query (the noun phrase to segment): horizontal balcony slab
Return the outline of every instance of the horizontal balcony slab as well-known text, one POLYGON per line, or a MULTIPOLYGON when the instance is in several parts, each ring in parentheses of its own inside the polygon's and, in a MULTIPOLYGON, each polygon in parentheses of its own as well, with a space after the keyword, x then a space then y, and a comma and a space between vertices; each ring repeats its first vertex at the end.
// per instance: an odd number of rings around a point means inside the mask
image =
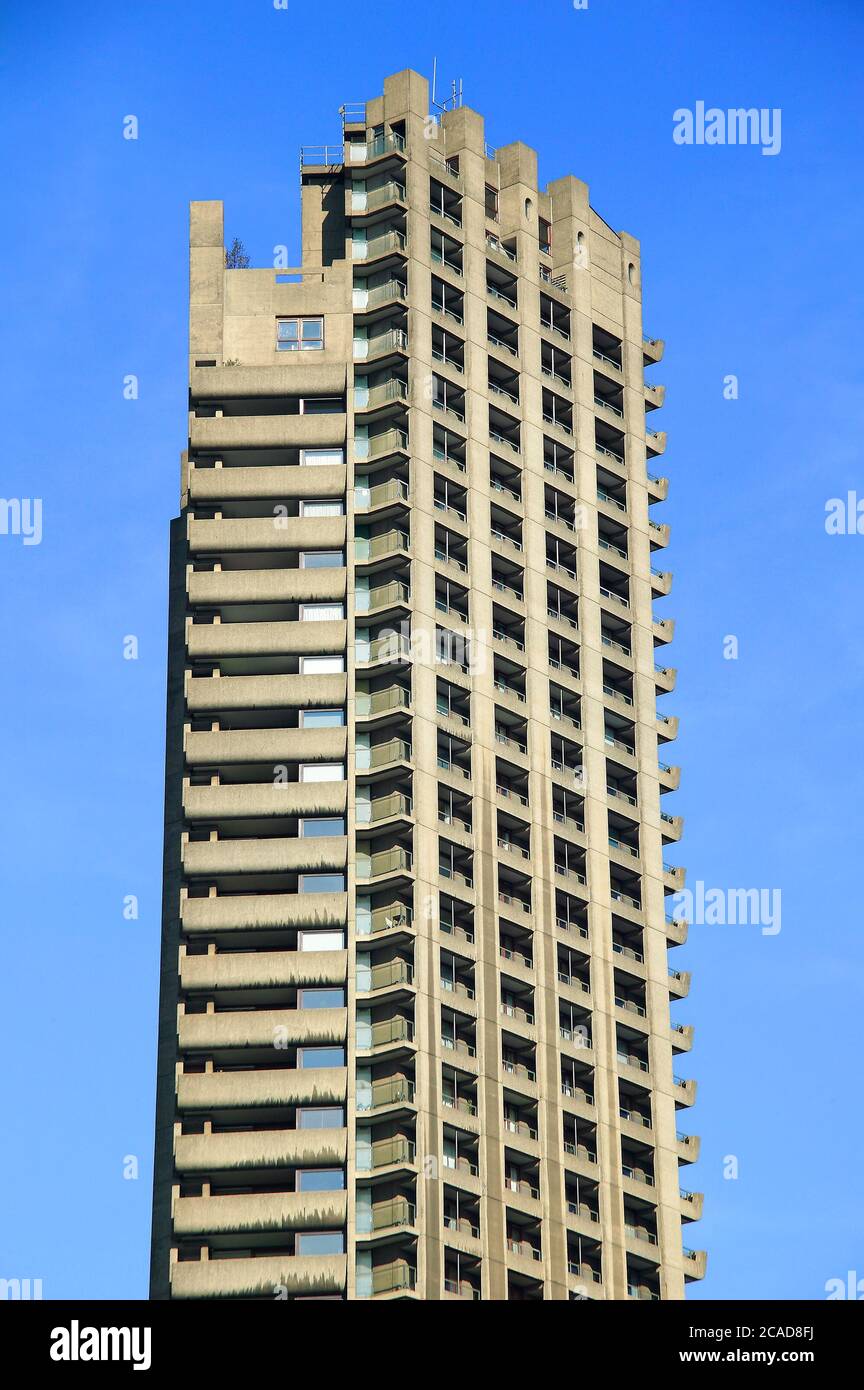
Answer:
POLYGON ((279 951, 210 953, 206 955, 182 955, 180 961, 180 977, 182 989, 206 990, 332 985, 341 985, 347 980, 347 951, 279 951))
POLYGON ((315 893, 309 894, 236 895, 219 898, 186 898, 181 901, 181 918, 183 930, 191 933, 230 930, 270 929, 276 927, 307 928, 344 926, 347 921, 347 893, 315 893))
POLYGON ((345 1289, 347 1276, 347 1256, 320 1256, 270 1257, 178 1262, 171 1265, 171 1294, 173 1298, 256 1298, 272 1297, 278 1292, 289 1296, 338 1294, 345 1289))
POLYGON ((185 872, 190 875, 208 875, 246 873, 272 873, 320 870, 344 870, 347 862, 347 839, 343 835, 334 837, 248 838, 184 842, 182 858, 185 872))
POLYGON ((178 1074, 176 1091, 178 1111, 225 1109, 268 1108, 283 1106, 344 1103, 347 1096, 347 1068, 342 1067, 299 1069, 279 1068, 270 1070, 236 1071, 178 1074))
POLYGON ((310 467, 289 465, 283 466, 190 468, 188 484, 191 502, 228 499, 343 498, 346 490, 347 472, 345 465, 333 464, 310 467))
POLYGON ((184 814, 191 820, 219 821, 225 819, 288 817, 303 815, 330 815, 345 814, 347 806, 347 782, 308 783, 252 783, 239 785, 185 786, 183 794, 184 814))
POLYGON ((334 566, 325 568, 281 568, 258 570, 189 571, 187 585, 190 604, 216 605, 221 603, 300 602, 337 600, 345 597, 348 574, 344 568, 334 566))
POLYGON ((347 1009, 272 1009, 181 1015, 177 1022, 180 1049, 210 1052, 224 1048, 301 1046, 342 1043, 347 1035, 347 1009))
POLYGON ((346 417, 344 413, 335 414, 248 415, 205 417, 189 416, 189 438, 191 448, 219 455, 221 451, 232 449, 308 447, 344 447, 346 428, 346 417))
POLYGON ((310 621, 283 621, 212 623, 186 623, 186 650, 192 658, 268 654, 339 654, 345 651, 347 626, 345 620, 314 620, 310 621))
POLYGON ((190 372, 190 393, 193 400, 213 400, 323 395, 338 396, 344 392, 346 383, 346 368, 343 362, 323 360, 323 353, 313 354, 290 353, 284 364, 236 366, 220 366, 208 368, 193 367, 190 372))
POLYGON ((191 765, 202 764, 210 766, 270 762, 276 763, 343 760, 347 750, 347 732, 344 727, 317 729, 300 728, 203 731, 190 731, 186 733, 185 746, 186 761, 191 765))
POLYGON ((343 1129, 324 1130, 295 1130, 223 1133, 196 1135, 178 1135, 175 1140, 175 1165, 179 1172, 200 1174, 215 1171, 254 1169, 277 1169, 312 1166, 342 1165, 345 1161, 347 1152, 347 1131, 343 1129))
POLYGON ((195 554, 253 551, 282 551, 296 549, 330 549, 344 547, 347 526, 344 517, 296 517, 276 515, 271 517, 252 517, 197 520, 189 516, 187 538, 190 551, 195 554))
POLYGON ((281 1193, 269 1195, 264 1193, 222 1196, 176 1198, 172 1215, 174 1234, 182 1236, 216 1233, 276 1231, 331 1230, 344 1227, 347 1213, 347 1192, 327 1193, 281 1193))
POLYGON ((347 678, 343 673, 321 675, 265 675, 194 677, 186 675, 185 698, 189 711, 273 709, 286 706, 293 708, 323 707, 330 708, 344 704, 347 696, 347 678))

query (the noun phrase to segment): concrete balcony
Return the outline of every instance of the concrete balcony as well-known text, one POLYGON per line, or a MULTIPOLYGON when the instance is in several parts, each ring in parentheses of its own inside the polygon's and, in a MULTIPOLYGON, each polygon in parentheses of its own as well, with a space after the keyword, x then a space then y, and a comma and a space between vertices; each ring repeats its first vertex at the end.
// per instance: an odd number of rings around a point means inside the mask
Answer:
POLYGON ((678 1132, 676 1136, 679 1163, 689 1164, 698 1161, 701 1148, 701 1137, 696 1135, 688 1135, 678 1132))
POLYGON ((679 788, 681 770, 679 766, 669 765, 661 762, 659 765, 659 779, 662 790, 675 791, 679 788))
POLYGON ((339 1294, 345 1289, 347 1276, 347 1256, 318 1256, 292 1257, 287 1256, 178 1262, 171 1266, 171 1294, 173 1298, 273 1298, 278 1291, 289 1296, 339 1294))
POLYGON ((307 448, 338 447, 344 445, 346 428, 345 413, 298 415, 225 415, 201 418, 189 414, 189 437, 191 449, 210 453, 218 456, 221 452, 233 449, 274 448, 307 448))
POLYGON ((178 1073, 176 1090, 178 1110, 185 1112, 225 1109, 250 1109, 300 1105, 345 1103, 347 1095, 347 1068, 279 1069, 235 1072, 178 1073))
POLYGON ((646 430, 646 451, 648 458, 656 457, 664 453, 667 445, 667 433, 664 431, 656 431, 646 430))
POLYGON ((658 742, 669 742, 678 737, 679 721, 678 716, 673 716, 658 714, 657 719, 658 742))
POLYGON ((187 875, 210 877, 226 874, 261 873, 279 873, 301 871, 344 871, 347 861, 347 838, 335 837, 315 837, 218 839, 206 841, 185 841, 182 854, 184 870, 187 875))
POLYGON ((650 385, 646 383, 644 389, 645 393, 646 411, 650 408, 655 409, 661 408, 665 401, 665 397, 666 389, 665 385, 650 385))
POLYGON ((679 1054, 683 1052, 689 1052, 692 1048, 694 1037, 695 1029, 693 1025, 678 1025, 672 1028, 671 1037, 673 1054, 679 1054))
POLYGON ((643 352, 643 365, 647 366, 652 363, 657 363, 662 360, 663 355, 665 348, 665 340, 659 339, 655 339, 643 338, 642 348, 643 352))
POLYGON ((345 517, 298 517, 276 515, 268 517, 212 519, 187 519, 187 537, 190 551, 194 554, 209 553, 231 553, 247 551, 282 551, 296 549, 340 549, 345 545, 346 527, 345 517))
POLYGON ((185 680, 185 698, 188 711, 273 709, 286 706, 296 708, 322 707, 331 708, 344 704, 347 696, 347 678, 344 674, 308 675, 266 675, 193 677, 187 673, 185 680))
POLYGON ((292 817, 303 815, 344 815, 347 807, 347 782, 291 783, 260 782, 237 785, 196 786, 183 785, 183 811, 189 820, 216 821, 249 818, 292 817))
POLYGON ((186 645, 190 658, 257 655, 262 654, 339 654, 345 651, 347 626, 344 620, 329 620, 196 623, 186 620, 186 645))
POLYGON ((292 466, 240 467, 190 467, 188 479, 189 497, 192 502, 206 502, 232 499, 341 498, 345 496, 347 471, 344 465, 321 465, 314 467, 292 466))
POLYGON ((347 893, 316 893, 307 894, 232 895, 223 897, 181 899, 181 917, 183 930, 188 933, 283 928, 341 927, 347 923, 347 893))
POLYGON ((339 985, 347 979, 347 951, 298 952, 290 951, 267 952, 182 955, 180 959, 180 979, 183 990, 206 990, 339 985))
POLYGON ((346 385, 346 370, 343 361, 323 361, 324 353, 312 354, 293 354, 290 364, 204 368, 192 368, 190 374, 190 395, 193 400, 215 400, 246 399, 263 397, 342 396, 346 385))
POLYGON ((690 1107, 695 1103, 697 1088, 697 1082, 692 1079, 685 1080, 676 1076, 673 1080, 675 1104, 677 1108, 685 1108, 690 1107))
POLYGON ((707 1268, 707 1252, 703 1250, 692 1250, 685 1247, 683 1252, 684 1256, 684 1262, 685 1282, 689 1282, 704 1279, 707 1268))
POLYGON ((347 1131, 343 1129, 315 1130, 292 1130, 286 1129, 194 1135, 178 1135, 175 1139, 175 1163, 179 1172, 187 1174, 206 1174, 213 1171, 267 1170, 309 1166, 341 1166, 347 1158, 347 1131))
POLYGON ((700 1220, 703 1214, 704 1194, 700 1192, 689 1192, 682 1189, 680 1193, 682 1222, 688 1222, 700 1220))
MULTIPOLYGON (((247 570, 187 571, 187 588, 190 604, 211 606, 227 603, 305 602, 343 599, 346 593, 347 573, 344 567, 323 568, 282 568, 259 570, 247 570)), ((312 468, 311 472, 324 471, 312 468)))
POLYGON ((672 573, 665 571, 661 571, 655 568, 651 568, 651 576, 652 596, 659 597, 668 595, 671 590, 672 584, 672 573))
POLYGON ((347 1211, 347 1192, 327 1193, 258 1193, 245 1195, 176 1198, 173 1205, 173 1228, 175 1235, 181 1236, 239 1232, 254 1234, 265 1231, 330 1230, 344 1228, 347 1211))
POLYGON ((670 999, 680 999, 686 997, 689 993, 691 981, 691 975, 689 971, 674 971, 670 966, 668 979, 670 999))
POLYGON ((186 759, 191 764, 203 764, 208 766, 229 765, 240 763, 285 763, 293 761, 339 761, 347 755, 347 732, 345 727, 317 729, 290 728, 284 729, 222 730, 211 732, 187 731, 185 742, 186 759))
POLYGON ((656 476, 649 471, 647 474, 647 480, 649 496, 649 502, 661 502, 666 500, 668 496, 669 486, 669 481, 668 477, 656 476))
POLYGON ((655 666, 654 671, 655 686, 657 693, 668 693, 674 690, 677 678, 677 668, 655 666))
POLYGON ((203 1014, 181 1014, 178 1020, 178 1036, 180 1049, 208 1053, 224 1049, 282 1047, 336 1044, 344 1042, 347 1035, 347 1009, 286 1009, 230 1011, 203 1014))
POLYGON ((675 841, 679 840, 683 834, 684 822, 684 818, 680 816, 672 816, 665 812, 661 812, 661 829, 664 840, 675 841))

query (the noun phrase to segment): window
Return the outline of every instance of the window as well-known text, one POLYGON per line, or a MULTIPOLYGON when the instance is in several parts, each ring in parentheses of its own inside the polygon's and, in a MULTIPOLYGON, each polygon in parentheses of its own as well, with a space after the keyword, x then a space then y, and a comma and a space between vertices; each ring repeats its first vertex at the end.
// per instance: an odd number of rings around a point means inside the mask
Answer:
POLYGON ((345 1177, 343 1169, 334 1168, 330 1169, 299 1169, 296 1174, 296 1191, 330 1191, 343 1190, 345 1186, 345 1177))
POLYGON ((341 873, 309 873, 299 875, 299 892, 304 893, 321 893, 344 892, 346 885, 345 875, 341 873))
POLYGON ((340 951, 345 949, 345 937, 344 932, 337 930, 318 931, 301 930, 298 934, 298 948, 301 952, 318 951, 340 951))
POLYGON ((340 620, 344 618, 344 607, 342 603, 309 603, 300 605, 300 617, 301 621, 314 620, 318 621, 327 620, 340 620))
POLYGON ((297 1129, 340 1128, 345 1127, 345 1113, 343 1107, 333 1106, 313 1106, 300 1108, 296 1112, 297 1129))
POLYGON ((344 502, 340 499, 317 499, 300 501, 300 516, 344 516, 344 502))
POLYGON ((341 782, 345 780, 343 763, 322 763, 299 764, 298 779, 301 783, 321 782, 341 782))
POLYGON ((307 728, 340 727, 345 725, 345 714, 343 709, 308 709, 300 711, 299 718, 300 727, 307 728))
POLYGON ((344 404, 341 397, 314 397, 300 399, 300 414, 309 414, 344 413, 344 404))
POLYGON ((485 187, 485 209, 487 216, 495 220, 498 220, 498 192, 495 187, 487 184, 485 187))
POLYGON ((301 838, 316 837, 341 837, 345 835, 346 829, 344 817, 307 817, 299 820, 299 833, 301 838))
POLYGON ((277 332, 277 351, 294 351, 321 350, 324 346, 324 326, 322 317, 308 318, 278 318, 276 322, 277 332))
POLYGON ((343 655, 326 655, 322 656, 315 656, 301 657, 299 665, 301 674, 325 674, 342 673, 345 668, 345 659, 343 655))
POLYGON ((547 219, 538 218, 539 228, 539 241, 540 251, 546 254, 551 254, 551 239, 552 231, 551 224, 547 219))
POLYGON ((295 1254, 304 1256, 311 1255, 332 1255, 344 1253, 345 1247, 343 1232, 301 1232, 296 1235, 295 1246, 295 1254))
POLYGON ((306 1009, 327 1008, 345 1008, 345 992, 343 988, 305 988, 298 991, 298 1008, 306 1009))
POLYGON ((299 568, 315 568, 342 567, 344 563, 343 553, 340 549, 335 551, 305 551, 299 553, 299 568))
POLYGON ((331 1068, 346 1066, 345 1049, 341 1047, 307 1047, 298 1049, 298 1064, 302 1069, 331 1068))
POLYGON ((307 466, 334 465, 341 466, 344 462, 343 450, 338 448, 329 448, 325 449, 300 449, 300 464, 307 466))

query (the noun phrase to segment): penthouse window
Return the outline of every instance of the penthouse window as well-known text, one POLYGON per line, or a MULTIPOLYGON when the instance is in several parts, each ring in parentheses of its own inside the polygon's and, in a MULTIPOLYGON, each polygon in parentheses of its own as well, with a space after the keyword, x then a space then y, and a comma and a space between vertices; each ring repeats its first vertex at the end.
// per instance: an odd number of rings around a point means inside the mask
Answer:
POLYGON ((297 351, 322 350, 324 346, 324 326, 322 317, 303 317, 301 318, 278 318, 276 322, 277 338, 276 345, 278 351, 297 351))

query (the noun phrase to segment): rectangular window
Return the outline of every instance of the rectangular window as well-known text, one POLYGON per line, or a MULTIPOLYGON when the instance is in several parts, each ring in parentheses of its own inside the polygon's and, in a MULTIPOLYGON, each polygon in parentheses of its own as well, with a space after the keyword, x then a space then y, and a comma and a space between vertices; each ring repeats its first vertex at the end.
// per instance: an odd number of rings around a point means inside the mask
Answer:
POLYGON ((345 1112, 342 1107, 334 1106, 313 1106, 298 1108, 296 1114, 297 1129, 343 1128, 345 1124, 345 1112))
POLYGON ((338 655, 311 656, 301 657, 299 665, 301 674, 331 674, 344 672, 345 666, 345 656, 338 655))
POLYGON ((552 230, 550 222, 540 217, 539 222, 539 243, 541 252, 547 254, 551 254, 551 234, 552 230))
POLYGON ((326 931, 302 930, 298 934, 298 948, 301 952, 332 951, 340 951, 345 949, 345 937, 344 932, 337 930, 326 931))
POLYGON ((323 782, 341 782, 345 780, 344 763, 321 763, 299 764, 298 779, 301 783, 323 782))
POLYGON ((345 512, 344 503, 341 499, 315 499, 300 501, 300 516, 343 516, 345 512))
POLYGON ((315 414, 337 414, 344 413, 344 403, 341 397, 314 397, 300 399, 300 414, 310 415, 315 414))
POLYGON ((344 454, 342 449, 338 448, 310 449, 300 449, 300 465, 310 466, 333 465, 341 466, 344 462, 344 454))
POLYGON ((296 1175, 296 1191, 332 1191, 343 1190, 345 1186, 345 1177, 343 1169, 334 1168, 330 1169, 298 1169, 296 1175))
POLYGON ((332 1068, 345 1066, 345 1049, 341 1047, 307 1047, 298 1049, 298 1062, 301 1069, 326 1068, 332 1068))
POLYGON ((276 318, 276 345, 278 351, 297 351, 320 350, 324 348, 324 325, 322 317, 301 318, 276 318))
POLYGON ((323 893, 344 892, 346 885, 345 875, 341 873, 311 873, 299 875, 299 892, 304 893, 323 893))
POLYGON ((334 988, 305 988, 298 991, 298 1008, 305 1009, 332 1008, 343 1008, 345 1004, 345 989, 333 987, 334 988))
POLYGON ((300 621, 313 621, 340 620, 345 617, 343 603, 309 603, 300 605, 300 621))
POLYGON ((340 1232, 299 1232, 295 1239, 295 1255, 303 1256, 312 1255, 335 1255, 344 1253, 345 1247, 344 1233, 340 1232))
POLYGON ((346 721, 344 709, 309 709, 299 711, 299 727, 308 728, 343 727, 346 721))
POLYGON ((299 568, 319 568, 344 567, 344 559, 342 550, 334 551, 307 551, 299 553, 299 568))
POLYGON ((301 838, 334 837, 343 837, 346 833, 346 826, 344 817, 304 817, 299 822, 299 834, 301 838))

